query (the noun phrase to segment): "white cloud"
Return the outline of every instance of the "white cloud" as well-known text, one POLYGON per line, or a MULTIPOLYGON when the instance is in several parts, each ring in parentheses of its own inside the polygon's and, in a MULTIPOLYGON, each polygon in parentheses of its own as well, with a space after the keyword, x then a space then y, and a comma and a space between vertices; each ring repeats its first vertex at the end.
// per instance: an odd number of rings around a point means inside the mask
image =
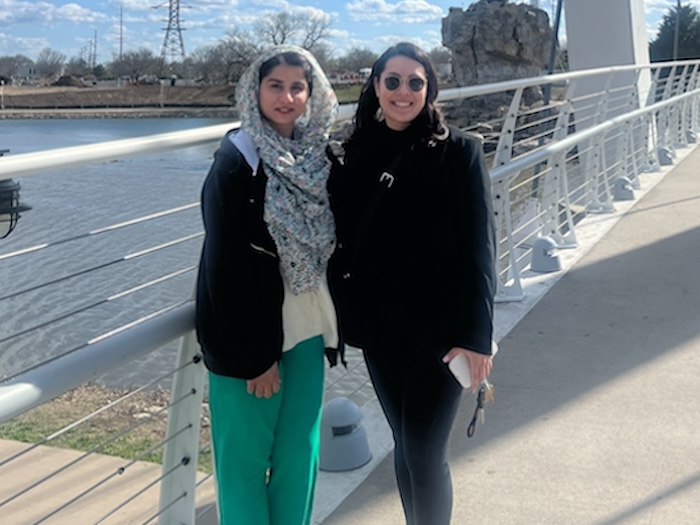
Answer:
POLYGON ((60 6, 52 6, 54 11, 53 15, 55 21, 65 21, 77 23, 92 23, 106 21, 108 17, 102 13, 101 13, 87 9, 75 3, 71 3, 60 6))
POLYGON ((70 3, 59 6, 46 2, 33 2, 9 0, 5 0, 0 3, 0 25, 23 24, 35 24, 41 26, 52 25, 63 22, 67 22, 79 24, 101 22, 109 20, 105 14, 85 8, 75 3, 70 3))
POLYGON ((350 16, 353 21, 397 22, 398 23, 421 23, 430 22, 441 19, 444 15, 442 8, 436 5, 431 4, 423 0, 405 0, 394 3, 388 2, 384 0, 355 0, 347 4, 346 8, 350 16))
POLYGON ((265 7, 271 7, 278 8, 283 10, 287 10, 291 7, 288 1, 282 0, 252 0, 250 3, 254 5, 265 7))
POLYGON ((310 19, 316 19, 325 21, 329 21, 333 18, 332 15, 323 10, 319 9, 309 6, 299 6, 295 7, 290 7, 290 13, 296 14, 303 15, 310 19))
POLYGON ((22 38, 0 32, 0 56, 8 55, 9 56, 13 56, 19 54, 32 58, 36 56, 40 50, 49 46, 48 40, 44 38, 22 38))

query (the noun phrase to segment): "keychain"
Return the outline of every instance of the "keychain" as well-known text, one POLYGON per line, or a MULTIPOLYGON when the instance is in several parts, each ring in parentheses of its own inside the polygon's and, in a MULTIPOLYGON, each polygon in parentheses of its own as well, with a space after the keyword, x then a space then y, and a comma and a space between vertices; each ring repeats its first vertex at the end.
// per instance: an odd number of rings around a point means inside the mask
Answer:
POLYGON ((494 402, 494 387, 486 380, 484 380, 481 385, 477 393, 477 404, 475 412, 467 430, 467 436, 472 438, 476 432, 477 422, 484 424, 485 420, 485 405, 494 402))

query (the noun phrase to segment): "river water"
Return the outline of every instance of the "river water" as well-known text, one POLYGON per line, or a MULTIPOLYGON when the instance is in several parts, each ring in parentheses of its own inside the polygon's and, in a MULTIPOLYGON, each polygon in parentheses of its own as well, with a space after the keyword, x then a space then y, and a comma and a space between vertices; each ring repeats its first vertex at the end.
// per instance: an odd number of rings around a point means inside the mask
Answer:
MULTIPOLYGON (((22 216, 14 232, 5 239, 0 239, 0 380, 81 345, 107 332, 175 302, 191 297, 201 242, 201 236, 146 255, 130 258, 132 254, 202 231, 198 202, 200 189, 217 145, 212 144, 77 168, 53 171, 21 179, 21 200, 34 207, 22 216), (181 212, 97 235, 87 235, 93 231, 155 213, 193 205, 181 212), (177 276, 120 298, 114 296, 170 274, 177 276), (50 246, 24 255, 8 257, 12 253, 42 244, 50 246)), ((218 119, 144 119, 0 120, 0 150, 8 149, 14 154, 135 137, 224 123, 218 119)), ((140 362, 109 373, 99 380, 109 386, 127 386, 141 384, 157 377, 172 367, 177 345, 173 343, 140 362)))

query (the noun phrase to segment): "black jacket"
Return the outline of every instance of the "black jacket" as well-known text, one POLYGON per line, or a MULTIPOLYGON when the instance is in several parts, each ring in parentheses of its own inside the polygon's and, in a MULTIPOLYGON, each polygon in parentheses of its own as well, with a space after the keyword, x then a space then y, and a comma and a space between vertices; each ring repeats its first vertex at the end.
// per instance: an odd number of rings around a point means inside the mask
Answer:
POLYGON ((281 357, 283 337, 281 312, 284 294, 275 244, 268 232, 262 218, 266 177, 262 169, 254 177, 251 168, 237 148, 225 137, 216 153, 202 190, 201 202, 205 231, 205 237, 200 261, 196 299, 196 331, 207 368, 217 374, 249 379, 259 376, 281 357))
POLYGON ((405 341, 446 351, 454 345, 491 355, 493 300, 495 290, 495 236, 489 177, 480 142, 452 127, 447 141, 417 139, 409 132, 395 132, 383 126, 371 136, 348 143, 344 165, 335 165, 329 185, 336 221, 339 247, 330 263, 331 288, 339 309, 342 339, 349 344, 360 347, 377 346, 387 342, 405 341), (389 169, 403 150, 392 186, 385 189, 373 211, 368 212, 368 203, 376 198, 382 172, 389 169))
MULTIPOLYGON (((207 368, 217 374, 247 379, 256 378, 281 358, 284 337, 283 333, 282 310, 284 291, 276 246, 263 220, 264 197, 267 179, 261 164, 255 175, 243 155, 226 136, 222 141, 203 186, 201 198, 205 235, 200 261, 196 299, 196 331, 207 368)), ((345 365, 344 348, 326 348, 326 357, 332 367, 340 360, 345 365)))

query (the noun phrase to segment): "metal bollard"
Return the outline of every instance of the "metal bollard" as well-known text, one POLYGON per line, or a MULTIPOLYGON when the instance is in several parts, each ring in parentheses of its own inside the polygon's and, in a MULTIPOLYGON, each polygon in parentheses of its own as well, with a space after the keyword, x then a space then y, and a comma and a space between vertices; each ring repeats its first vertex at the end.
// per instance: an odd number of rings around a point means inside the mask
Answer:
POLYGON ((533 243, 530 267, 531 271, 542 273, 547 273, 561 270, 561 263, 559 257, 554 252, 557 247, 556 243, 550 237, 540 237, 533 243))
POLYGON ((328 402, 323 409, 322 415, 320 439, 320 469, 326 471, 346 471, 358 468, 369 462, 372 456, 369 447, 366 431, 361 422, 362 414, 358 406, 348 398, 338 397, 328 402))

